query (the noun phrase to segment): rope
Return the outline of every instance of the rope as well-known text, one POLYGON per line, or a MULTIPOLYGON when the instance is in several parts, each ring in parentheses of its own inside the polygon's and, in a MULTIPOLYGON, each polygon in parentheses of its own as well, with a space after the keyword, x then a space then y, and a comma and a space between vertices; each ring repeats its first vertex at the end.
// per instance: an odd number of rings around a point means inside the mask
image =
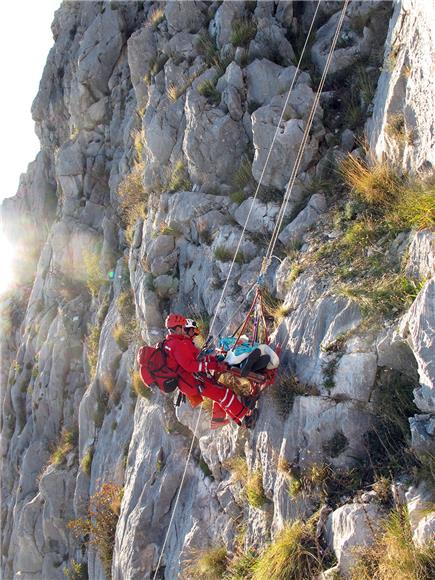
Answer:
POLYGON ((236 259, 254 206, 255 201, 258 195, 261 185, 272 151, 274 145, 280 129, 280 125, 283 119, 285 111, 287 105, 296 80, 297 75, 303 58, 319 7, 322 0, 318 0, 318 2, 311 23, 303 48, 301 52, 291 84, 273 137, 253 198, 250 207, 243 229, 234 254, 219 300, 216 306, 215 311, 209 330, 209 336, 210 336, 216 319, 223 300, 236 259))
MULTIPOLYGON (((310 114, 296 160, 277 219, 265 258, 260 275, 265 272, 273 254, 279 232, 294 183, 311 126, 329 68, 342 25, 349 0, 344 0, 344 4, 333 40, 310 114)), ((317 6, 294 74, 275 132, 246 220, 218 303, 215 312, 209 331, 210 336, 231 275, 252 210, 260 188, 261 184, 284 114, 308 42, 321 1, 319 0, 317 6)), ((167 542, 178 504, 182 488, 186 475, 202 412, 202 407, 199 412, 185 466, 173 509, 153 579, 156 579, 167 542)))
POLYGON ((349 0, 344 0, 344 3, 333 39, 319 84, 314 101, 309 114, 301 143, 299 148, 297 157, 289 180, 283 200, 271 238, 262 266, 260 274, 264 274, 271 261, 274 249, 279 235, 285 212, 296 178, 311 128, 314 117, 320 98, 336 45, 343 22, 349 0))
POLYGON ((160 555, 153 578, 153 580, 157 580, 156 579, 159 569, 164 552, 166 546, 173 520, 175 515, 181 492, 186 475, 188 466, 192 452, 194 443, 196 436, 202 412, 202 407, 200 407, 197 420, 189 450, 187 455, 185 467, 183 473, 176 497, 170 520, 168 526, 165 538, 161 550, 160 555))

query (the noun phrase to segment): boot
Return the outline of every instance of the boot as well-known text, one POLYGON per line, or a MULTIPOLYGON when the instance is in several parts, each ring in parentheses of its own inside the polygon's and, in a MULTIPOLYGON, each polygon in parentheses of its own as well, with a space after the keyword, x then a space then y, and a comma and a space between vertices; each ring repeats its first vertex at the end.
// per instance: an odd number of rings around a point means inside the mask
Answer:
POLYGON ((251 410, 255 408, 257 400, 257 397, 254 397, 250 395, 242 395, 240 398, 243 405, 247 408, 251 410))
POLYGON ((243 426, 248 429, 252 429, 255 427, 258 416, 259 413, 257 409, 253 409, 250 415, 245 416, 243 420, 243 426))
POLYGON ((261 351, 257 348, 252 351, 249 355, 242 363, 240 367, 240 373, 241 377, 246 377, 249 373, 251 370, 253 365, 258 361, 261 356, 261 351))
POLYGON ((251 370, 254 372, 260 372, 266 369, 267 366, 270 362, 270 356, 266 354, 259 357, 257 361, 252 365, 251 370))

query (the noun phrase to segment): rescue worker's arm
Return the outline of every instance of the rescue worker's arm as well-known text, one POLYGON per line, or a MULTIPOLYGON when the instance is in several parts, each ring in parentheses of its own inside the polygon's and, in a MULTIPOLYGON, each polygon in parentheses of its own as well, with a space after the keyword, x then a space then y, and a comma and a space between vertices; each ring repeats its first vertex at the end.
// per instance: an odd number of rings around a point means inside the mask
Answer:
POLYGON ((212 357, 206 357, 199 362, 196 358, 196 354, 187 341, 180 341, 173 353, 173 355, 178 365, 179 365, 186 371, 190 373, 214 371, 218 369, 219 363, 212 357))

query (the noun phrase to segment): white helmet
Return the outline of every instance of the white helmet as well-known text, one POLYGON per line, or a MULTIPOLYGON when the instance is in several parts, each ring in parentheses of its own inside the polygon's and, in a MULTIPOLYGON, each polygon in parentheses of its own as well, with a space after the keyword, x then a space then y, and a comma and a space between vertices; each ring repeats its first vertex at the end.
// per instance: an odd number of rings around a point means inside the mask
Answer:
POLYGON ((188 318, 187 318, 184 326, 184 330, 187 331, 190 329, 194 329, 195 333, 195 335, 198 335, 199 334, 199 330, 197 324, 195 320, 188 318))

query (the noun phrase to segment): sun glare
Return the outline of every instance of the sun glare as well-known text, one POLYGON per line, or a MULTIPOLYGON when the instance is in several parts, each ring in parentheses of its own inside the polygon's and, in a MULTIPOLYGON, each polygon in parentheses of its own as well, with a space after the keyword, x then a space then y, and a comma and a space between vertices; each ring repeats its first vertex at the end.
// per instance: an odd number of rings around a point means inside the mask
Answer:
POLYGON ((0 235, 0 294, 2 294, 6 291, 11 288, 14 280, 14 269, 15 249, 12 243, 1 234, 0 235))

